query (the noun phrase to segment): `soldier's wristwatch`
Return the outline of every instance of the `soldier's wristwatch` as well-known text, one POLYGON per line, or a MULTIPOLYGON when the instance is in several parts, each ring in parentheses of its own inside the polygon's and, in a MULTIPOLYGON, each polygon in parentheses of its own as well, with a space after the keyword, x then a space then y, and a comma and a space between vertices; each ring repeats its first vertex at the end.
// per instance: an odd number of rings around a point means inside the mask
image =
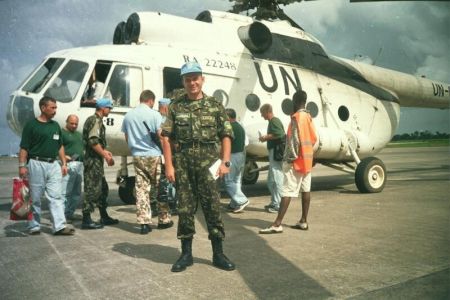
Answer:
POLYGON ((224 164, 228 169, 231 165, 231 162, 229 161, 225 161, 224 164))

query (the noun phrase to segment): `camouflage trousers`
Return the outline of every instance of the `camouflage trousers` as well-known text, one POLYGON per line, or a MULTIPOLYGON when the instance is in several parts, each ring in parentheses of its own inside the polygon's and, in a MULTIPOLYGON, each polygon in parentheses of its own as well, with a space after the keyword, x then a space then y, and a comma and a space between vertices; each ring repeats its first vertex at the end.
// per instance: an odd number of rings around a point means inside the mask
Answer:
MULTIPOLYGON (((133 163, 135 170, 135 178, 136 206, 137 224, 151 224, 151 215, 150 195, 153 188, 157 192, 158 189, 161 171, 161 160, 159 156, 155 157, 145 157, 135 156, 133 159, 133 163)), ((162 215, 167 215, 169 209, 167 203, 158 202, 160 219, 162 215)))
POLYGON ((197 208, 199 202, 201 206, 206 222, 209 234, 208 239, 217 238, 224 239, 225 235, 224 226, 220 213, 220 196, 216 182, 208 170, 211 165, 218 159, 219 155, 218 148, 214 145, 204 145, 199 148, 191 149, 193 148, 183 149, 175 154, 175 168, 176 186, 178 201, 178 208, 179 220, 177 234, 178 239, 192 238, 195 233, 195 222, 194 218, 197 208))
POLYGON ((104 176, 103 159, 95 157, 86 157, 84 160, 84 198, 82 208, 83 213, 90 213, 94 211, 96 206, 100 208, 107 208, 107 199, 109 191, 108 185, 104 176))

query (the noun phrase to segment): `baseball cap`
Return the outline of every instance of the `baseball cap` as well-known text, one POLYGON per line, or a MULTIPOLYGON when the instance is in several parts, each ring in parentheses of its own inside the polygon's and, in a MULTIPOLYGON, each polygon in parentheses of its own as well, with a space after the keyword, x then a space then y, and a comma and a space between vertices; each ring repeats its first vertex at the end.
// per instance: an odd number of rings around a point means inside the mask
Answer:
POLYGON ((111 100, 112 99, 106 98, 101 98, 96 100, 96 107, 99 108, 103 108, 107 107, 109 108, 113 108, 113 104, 111 100))
POLYGON ((201 65, 196 62, 186 62, 181 68, 181 73, 180 71, 181 76, 192 73, 202 73, 201 65))
POLYGON ((159 105, 169 105, 171 101, 171 99, 167 98, 161 98, 159 101, 159 105))

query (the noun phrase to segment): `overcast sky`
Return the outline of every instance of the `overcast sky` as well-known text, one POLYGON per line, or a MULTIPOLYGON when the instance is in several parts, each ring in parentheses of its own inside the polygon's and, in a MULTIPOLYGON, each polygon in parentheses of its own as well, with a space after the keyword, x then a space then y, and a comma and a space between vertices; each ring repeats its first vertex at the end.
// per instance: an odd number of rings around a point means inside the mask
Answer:
MULTIPOLYGON (((359 55, 370 61, 375 61, 376 65, 416 75, 424 75, 428 78, 450 83, 450 3, 427 1, 360 3, 350 3, 346 0, 325 0, 297 3, 283 8, 287 14, 306 30, 318 38, 325 46, 329 54, 352 59, 359 55)), ((0 135, 5 142, 0 143, 0 154, 12 152, 17 152, 19 139, 8 128, 6 120, 6 107, 11 93, 42 60, 45 55, 61 49, 112 43, 112 36, 117 23, 125 21, 131 13, 138 11, 158 11, 193 18, 200 12, 207 9, 220 10, 228 10, 232 4, 227 0, 133 0, 0 0, 0 135)), ((450 132, 450 110, 424 109, 402 109, 398 133, 411 132, 423 130, 450 132)))

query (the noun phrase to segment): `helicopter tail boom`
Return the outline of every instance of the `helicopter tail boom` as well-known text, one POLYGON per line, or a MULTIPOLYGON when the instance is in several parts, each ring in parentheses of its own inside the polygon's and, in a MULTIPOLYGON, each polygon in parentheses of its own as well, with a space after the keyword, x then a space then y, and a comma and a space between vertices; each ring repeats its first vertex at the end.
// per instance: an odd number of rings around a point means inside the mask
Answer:
POLYGON ((346 59, 339 58, 339 60, 349 65, 355 69, 367 80, 371 83, 387 90, 396 95, 401 106, 410 107, 436 108, 445 109, 450 109, 450 84, 432 80, 421 77, 416 77, 412 75, 388 69, 353 61, 346 59))

